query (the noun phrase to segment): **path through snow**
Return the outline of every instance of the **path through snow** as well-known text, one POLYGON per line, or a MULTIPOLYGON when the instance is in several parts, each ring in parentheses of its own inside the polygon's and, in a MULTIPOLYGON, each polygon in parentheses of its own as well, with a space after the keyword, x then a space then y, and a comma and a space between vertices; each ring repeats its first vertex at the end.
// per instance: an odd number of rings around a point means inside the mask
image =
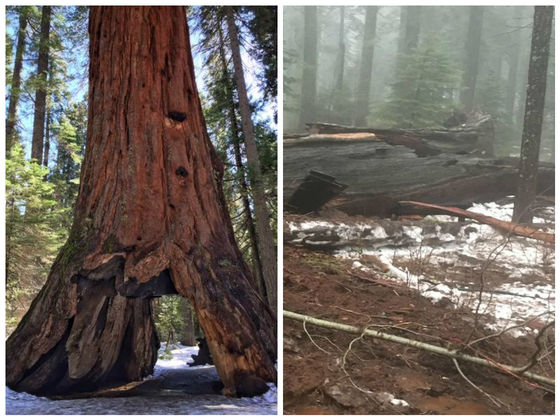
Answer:
MULTIPOLYGON (((169 360, 158 359, 152 376, 145 380, 156 380, 173 387, 179 385, 182 390, 164 389, 153 396, 148 395, 112 398, 95 398, 54 401, 44 397, 38 397, 25 393, 16 392, 6 387, 6 414, 53 414, 57 415, 128 414, 176 415, 235 414, 245 415, 264 414, 273 415, 277 413, 277 390, 274 384, 268 384, 272 388, 264 395, 252 398, 227 398, 211 389, 220 380, 214 366, 201 366, 189 367, 186 363, 192 361, 191 355, 198 353, 198 348, 178 345, 172 352, 173 358, 169 360)), ((160 357, 163 353, 163 347, 160 351, 160 357)))

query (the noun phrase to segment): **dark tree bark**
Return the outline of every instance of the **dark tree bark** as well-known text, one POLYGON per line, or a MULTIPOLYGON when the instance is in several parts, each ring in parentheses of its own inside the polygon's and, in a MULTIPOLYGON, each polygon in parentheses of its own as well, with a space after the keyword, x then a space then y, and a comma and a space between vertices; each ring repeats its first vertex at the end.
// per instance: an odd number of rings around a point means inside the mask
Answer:
POLYGON ((45 138, 44 143, 44 150, 43 163, 42 161, 43 166, 48 167, 50 148, 50 124, 51 114, 50 109, 47 109, 46 116, 45 138))
POLYGON ((358 89, 356 93, 356 117, 355 126, 365 126, 369 108, 369 97, 371 86, 371 82, 373 63, 374 43, 376 28, 378 6, 370 6, 366 8, 366 14, 362 47, 360 70, 358 82, 358 89))
POLYGON ((335 87, 335 92, 342 92, 344 80, 345 58, 345 50, 346 50, 344 41, 346 33, 345 32, 345 12, 346 8, 342 6, 338 8, 340 12, 339 27, 339 48, 337 56, 337 67, 335 87))
POLYGON ((49 63, 49 38, 50 28, 51 6, 42 6, 42 13, 39 52, 37 66, 37 80, 38 86, 36 90, 33 125, 32 142, 31 158, 36 160, 41 165, 43 156, 43 145, 45 124, 47 89, 47 82, 49 63))
POLYGON ((15 128, 17 119, 17 110, 19 102, 21 85, 21 75, 23 60, 23 56, 25 52, 26 45, 25 41, 28 18, 26 11, 27 6, 21 6, 19 12, 19 24, 15 59, 10 91, 10 95, 6 125, 6 152, 8 152, 16 141, 16 132, 15 128))
POLYGON ((180 312, 185 322, 181 338, 181 344, 189 346, 195 346, 196 344, 195 322, 193 310, 184 298, 180 303, 180 312))
POLYGON ((466 110, 469 111, 473 109, 474 103, 477 76, 478 74, 480 45, 483 21, 483 7, 479 6, 471 6, 470 11, 469 24, 465 52, 463 80, 463 89, 461 93, 461 102, 466 110))
MULTIPOLYGON (((517 29, 512 36, 512 46, 508 52, 507 58, 508 64, 508 77, 506 91, 505 112, 509 119, 510 124, 514 124, 515 120, 514 115, 518 76, 520 44, 521 41, 520 36, 520 29, 517 29)), ((515 7, 513 13, 512 18, 515 23, 518 23, 522 15, 522 7, 515 7)))
POLYGON ((184 7, 91 7, 89 24, 90 42, 89 100, 87 144, 73 226, 69 238, 56 259, 45 285, 6 344, 7 369, 6 384, 16 390, 40 394, 61 394, 94 389, 116 382, 138 380, 152 371, 157 355, 158 339, 152 319, 150 301, 153 296, 175 292, 189 299, 207 339, 226 394, 231 396, 254 395, 266 382, 277 379, 273 364, 276 350, 275 317, 251 286, 250 273, 236 245, 221 186, 223 168, 207 135, 195 81, 184 7))
POLYGON ((303 65, 301 100, 301 108, 299 128, 303 129, 306 123, 314 122, 316 113, 316 96, 318 49, 318 33, 317 10, 317 6, 306 6, 304 9, 304 24, 305 32, 304 36, 303 65))
POLYGON ((239 100, 239 106, 246 150, 248 167, 253 194, 257 235, 262 266, 263 277, 266 285, 266 293, 270 307, 276 314, 277 300, 277 270, 276 249, 272 230, 270 224, 270 216, 267 206, 260 161, 256 144, 254 130, 244 76, 239 44, 239 39, 234 17, 234 11, 232 7, 226 7, 226 16, 234 69, 234 74, 239 100))
POLYGON ((531 205, 535 198, 536 194, 540 145, 546 89, 547 73, 554 6, 535 6, 531 47, 523 133, 521 146, 518 189, 515 201, 513 216, 513 222, 531 223, 533 218, 531 205))
POLYGON ((421 23, 420 25, 420 19, 422 7, 418 6, 401 6, 399 35, 398 54, 402 56, 409 53, 418 47, 421 23))

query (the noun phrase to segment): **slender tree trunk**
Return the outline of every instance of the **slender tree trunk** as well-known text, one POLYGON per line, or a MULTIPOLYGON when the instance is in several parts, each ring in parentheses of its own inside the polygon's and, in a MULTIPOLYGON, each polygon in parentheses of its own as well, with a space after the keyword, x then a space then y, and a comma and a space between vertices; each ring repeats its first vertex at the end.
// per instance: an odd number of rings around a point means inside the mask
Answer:
POLYGON ((533 218, 531 206, 535 198, 538 172, 539 155, 545 99, 550 42, 554 9, 554 6, 535 6, 530 58, 524 124, 521 147, 518 191, 514 203, 513 222, 531 223, 533 218))
POLYGON ((195 324, 193 311, 187 301, 185 300, 180 303, 181 314, 185 322, 182 337, 180 337, 182 345, 192 346, 196 346, 195 328, 195 324))
POLYGON ((343 6, 339 7, 340 12, 339 29, 339 38, 338 42, 339 46, 339 49, 337 57, 337 66, 335 88, 334 90, 339 94, 342 92, 344 80, 345 56, 345 43, 344 41, 346 33, 345 32, 345 12, 346 8, 343 6))
POLYGON ((418 47, 421 23, 420 22, 422 7, 418 6, 401 6, 400 13, 400 23, 399 36, 398 53, 400 56, 409 54, 418 47))
POLYGON ((226 81, 228 101, 228 117, 230 122, 232 137, 232 143, 236 165, 242 202, 245 218, 245 225, 248 231, 253 258, 253 271, 256 288, 264 299, 268 300, 266 286, 263 275, 263 270, 258 243, 258 238, 249 199, 249 189, 247 184, 245 167, 243 164, 240 143, 238 122, 236 114, 234 93, 231 85, 232 81, 229 74, 227 62, 224 49, 224 42, 222 28, 218 28, 221 44, 219 48, 224 80, 226 81))
POLYGON ((44 147, 43 166, 48 167, 50 148, 50 122, 51 114, 50 109, 47 109, 46 118, 45 136, 44 147))
POLYGON ((40 394, 62 394, 101 387, 114 382, 138 380, 152 371, 157 357, 158 339, 151 315, 151 298, 167 293, 177 293, 188 298, 204 331, 226 395, 234 396, 253 395, 266 389, 265 382, 277 379, 273 363, 276 353, 275 317, 251 285, 251 275, 236 245, 221 185, 223 168, 207 134, 195 80, 184 7, 92 7, 90 11, 90 72, 87 142, 74 221, 69 238, 56 259, 46 283, 6 345, 7 374, 6 383, 13 389, 40 394))
MULTIPOLYGON (((506 92, 505 112, 508 117, 510 124, 514 124, 514 117, 515 103, 517 88, 519 61, 520 43, 521 39, 520 35, 521 29, 517 29, 514 33, 513 37, 513 43, 512 48, 509 49, 508 54, 508 76, 506 92)), ((515 7, 513 13, 513 20, 517 23, 522 16, 522 7, 515 7)))
MULTIPOLYGON (((262 297, 268 301, 268 296, 266 284, 264 280, 262 263, 258 245, 258 237, 250 205, 248 186, 245 177, 240 145, 240 141, 236 130, 233 137, 233 146, 236 166, 241 173, 239 174, 240 184, 240 190, 245 217, 245 225, 248 231, 253 258, 255 285, 262 297)), ((237 130, 237 121, 235 117, 231 117, 234 129, 237 130)), ((231 113, 235 112, 230 110, 231 113)))
POLYGON ((8 152, 16 141, 16 132, 15 128, 17 119, 17 110, 19 102, 21 85, 21 75, 24 51, 26 47, 25 42, 28 19, 26 11, 27 6, 21 6, 19 13, 19 24, 15 59, 10 91, 10 95, 6 125, 6 152, 8 152))
POLYGON ((257 150, 249 102, 245 82, 241 58, 237 28, 235 24, 234 11, 232 7, 226 7, 226 17, 234 67, 234 75, 237 87, 244 139, 246 148, 248 166, 253 194, 256 224, 259 247, 268 301, 274 313, 276 313, 277 301, 277 283, 276 278, 277 272, 276 251, 273 234, 269 221, 270 215, 267 207, 259 156, 257 150))
POLYGON ((31 158, 36 160, 39 164, 43 162, 43 145, 45 125, 46 104, 47 92, 47 82, 49 63, 49 39, 51 11, 51 6, 42 6, 42 13, 39 52, 37 64, 37 81, 38 85, 36 92, 34 112, 31 158))
POLYGON ((465 70, 463 76, 463 90, 461 93, 461 101, 466 110, 468 111, 473 109, 474 103, 477 76, 478 74, 480 45, 483 21, 483 7, 479 6, 470 6, 470 12, 469 25, 465 53, 464 66, 465 70))
POLYGON ((299 128, 304 129, 306 123, 314 122, 316 115, 316 95, 317 73, 318 49, 318 33, 317 10, 317 6, 304 6, 304 23, 305 33, 304 37, 303 64, 302 86, 301 97, 301 108, 299 128))
POLYGON ((358 84, 358 89, 356 93, 357 102, 356 103, 356 126, 366 126, 366 118, 369 112, 369 97, 370 93, 373 63, 374 47, 378 6, 370 6, 366 8, 366 14, 364 30, 364 36, 362 46, 361 63, 358 84))

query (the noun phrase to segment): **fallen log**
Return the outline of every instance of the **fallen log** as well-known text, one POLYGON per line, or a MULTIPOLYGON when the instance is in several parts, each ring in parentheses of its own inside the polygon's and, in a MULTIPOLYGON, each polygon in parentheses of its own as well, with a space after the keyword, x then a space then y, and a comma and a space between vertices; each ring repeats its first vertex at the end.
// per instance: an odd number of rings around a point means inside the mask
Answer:
POLYGON ((418 156, 424 156, 446 152, 457 153, 471 153, 475 152, 485 155, 493 155, 494 131, 493 121, 490 115, 475 112, 465 115, 463 120, 455 121, 456 125, 447 127, 423 128, 384 128, 356 127, 317 122, 306 124, 308 131, 313 134, 369 133, 373 133, 381 139, 394 144, 401 144, 413 148, 418 152, 418 156))
MULTIPOLYGON (((388 217, 401 212, 398 202, 406 200, 435 202, 442 205, 469 208, 473 203, 496 201, 516 193, 517 185, 518 159, 498 159, 470 154, 459 154, 446 152, 420 157, 409 147, 388 142, 381 132, 371 136, 353 135, 345 140, 335 137, 326 137, 322 134, 285 141, 284 156, 284 197, 288 200, 311 170, 327 173, 341 183, 349 186, 343 194, 327 204, 350 215, 358 215, 388 217)), ((554 195, 554 164, 540 162, 537 194, 554 195)))
POLYGON ((332 322, 284 310, 282 315, 287 318, 300 321, 321 327, 338 330, 354 334, 369 336, 375 338, 393 342, 420 349, 454 359, 459 359, 495 369, 499 372, 522 376, 540 383, 553 386, 555 385, 555 379, 525 371, 525 366, 521 367, 516 367, 495 362, 485 359, 465 354, 457 350, 450 350, 446 348, 399 336, 382 332, 368 328, 358 327, 340 323, 332 322))
POLYGON ((539 230, 528 226, 524 226, 516 223, 504 221, 488 216, 455 207, 449 207, 414 201, 401 201, 400 204, 422 208, 435 209, 445 214, 469 218, 489 225, 507 234, 513 234, 543 241, 548 243, 554 245, 555 241, 555 235, 545 232, 539 230))

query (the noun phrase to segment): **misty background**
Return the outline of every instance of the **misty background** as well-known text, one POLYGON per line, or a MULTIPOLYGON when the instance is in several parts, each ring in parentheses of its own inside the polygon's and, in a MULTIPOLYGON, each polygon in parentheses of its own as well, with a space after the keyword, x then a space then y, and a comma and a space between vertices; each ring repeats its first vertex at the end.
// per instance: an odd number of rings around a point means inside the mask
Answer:
MULTIPOLYGON (((495 133, 494 151, 498 155, 519 156, 523 123, 534 7, 530 6, 334 6, 284 7, 284 129, 286 133, 304 132, 306 123, 318 121, 362 127, 429 128, 441 127, 463 112, 489 114, 493 117, 495 133)), ((551 42, 540 159, 554 161, 554 31, 551 42)))

